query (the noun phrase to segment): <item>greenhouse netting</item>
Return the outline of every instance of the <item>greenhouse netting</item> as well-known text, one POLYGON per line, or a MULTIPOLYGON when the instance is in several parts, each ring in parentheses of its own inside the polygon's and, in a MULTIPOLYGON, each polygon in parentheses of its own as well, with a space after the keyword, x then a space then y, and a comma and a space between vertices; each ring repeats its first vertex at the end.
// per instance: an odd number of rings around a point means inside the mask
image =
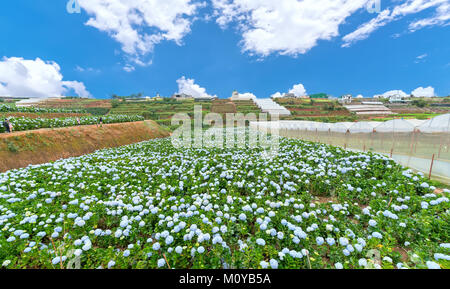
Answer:
MULTIPOLYGON (((436 179, 450 184, 450 113, 425 121, 397 119, 385 122, 323 123, 307 121, 279 121, 279 135, 287 137, 298 138, 308 141, 318 142, 354 150, 378 152, 389 156, 401 164, 421 172, 436 179)), ((254 129, 269 129, 276 124, 272 122, 251 122, 250 127, 254 129)))
POLYGON ((450 125, 450 114, 446 114, 444 115, 438 116, 423 123, 417 127, 417 130, 424 133, 449 133, 450 125))

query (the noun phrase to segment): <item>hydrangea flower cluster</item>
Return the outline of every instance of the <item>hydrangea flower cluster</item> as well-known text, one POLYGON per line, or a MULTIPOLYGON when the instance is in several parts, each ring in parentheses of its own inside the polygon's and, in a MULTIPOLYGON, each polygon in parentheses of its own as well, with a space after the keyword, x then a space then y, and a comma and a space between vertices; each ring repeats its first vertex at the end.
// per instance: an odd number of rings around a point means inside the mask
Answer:
POLYGON ((82 268, 334 268, 448 268, 450 248, 448 237, 449 190, 437 195, 424 177, 402 167, 383 155, 347 151, 337 147, 280 138, 279 155, 271 159, 264 156, 262 147, 251 147, 230 149, 210 148, 175 149, 168 139, 154 140, 115 149, 102 150, 92 154, 12 171, 0 174, 0 264, 6 268, 57 268, 78 262, 82 268))

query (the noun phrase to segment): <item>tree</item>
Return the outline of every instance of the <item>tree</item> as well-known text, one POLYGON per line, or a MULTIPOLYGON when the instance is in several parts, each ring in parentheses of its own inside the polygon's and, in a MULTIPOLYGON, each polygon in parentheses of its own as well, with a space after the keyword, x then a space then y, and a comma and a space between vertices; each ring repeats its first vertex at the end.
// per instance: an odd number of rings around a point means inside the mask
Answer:
POLYGON ((428 102, 426 100, 422 99, 414 99, 411 103, 412 105, 422 108, 427 106, 428 104, 428 102))
POLYGON ((112 101, 111 99, 111 104, 112 108, 115 108, 119 106, 120 104, 118 99, 113 99, 112 101))

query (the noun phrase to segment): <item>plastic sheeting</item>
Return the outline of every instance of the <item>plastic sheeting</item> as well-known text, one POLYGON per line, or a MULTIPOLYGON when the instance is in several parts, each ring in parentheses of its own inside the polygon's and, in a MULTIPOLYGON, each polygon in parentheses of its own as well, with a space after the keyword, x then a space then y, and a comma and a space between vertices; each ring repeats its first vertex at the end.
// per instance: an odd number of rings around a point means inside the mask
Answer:
POLYGON ((409 119, 406 119, 406 121, 410 122, 412 124, 416 127, 421 125, 427 121, 427 120, 410 119, 409 119))
POLYGON ((255 99, 254 101, 256 105, 260 108, 263 113, 267 113, 272 114, 276 113, 282 115, 290 115, 291 113, 290 111, 285 108, 285 107, 280 105, 271 99, 255 99))
POLYGON ((328 123, 323 123, 308 121, 253 122, 250 123, 250 127, 256 129, 276 127, 275 123, 279 124, 279 134, 286 137, 297 138, 307 141, 317 142, 362 151, 370 151, 384 154, 393 157, 396 161, 405 166, 421 172, 425 175, 441 181, 450 184, 450 113, 424 122, 419 127, 414 125, 421 122, 398 119, 394 121, 382 122, 328 123))
POLYGON ((380 125, 380 122, 356 122, 358 123, 354 123, 349 129, 349 132, 352 133, 372 133, 376 127, 380 125))
POLYGON ((332 132, 346 133, 350 127, 354 125, 356 123, 352 122, 339 122, 341 123, 337 123, 333 124, 330 130, 332 132))
POLYGON ((425 122, 417 127, 417 131, 424 133, 449 133, 450 131, 450 114, 446 114, 444 115, 438 116, 425 122))
POLYGON ((375 132, 385 133, 394 132, 413 132, 416 126, 410 122, 406 120, 402 119, 395 119, 393 120, 387 121, 382 123, 378 126, 375 128, 375 132))

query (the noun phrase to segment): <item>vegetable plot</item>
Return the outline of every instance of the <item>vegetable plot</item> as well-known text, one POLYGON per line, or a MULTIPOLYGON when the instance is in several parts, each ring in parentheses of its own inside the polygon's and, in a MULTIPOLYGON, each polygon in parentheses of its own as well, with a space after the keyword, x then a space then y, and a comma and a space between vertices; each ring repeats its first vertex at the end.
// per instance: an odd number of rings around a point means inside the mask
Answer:
POLYGON ((6 268, 302 268, 449 268, 449 190, 437 195, 422 175, 417 175, 381 155, 346 151, 340 148, 281 138, 279 155, 273 159, 263 158, 261 148, 230 149, 175 149, 169 139, 155 140, 119 148, 99 151, 93 154, 0 174, 0 265, 6 268))

